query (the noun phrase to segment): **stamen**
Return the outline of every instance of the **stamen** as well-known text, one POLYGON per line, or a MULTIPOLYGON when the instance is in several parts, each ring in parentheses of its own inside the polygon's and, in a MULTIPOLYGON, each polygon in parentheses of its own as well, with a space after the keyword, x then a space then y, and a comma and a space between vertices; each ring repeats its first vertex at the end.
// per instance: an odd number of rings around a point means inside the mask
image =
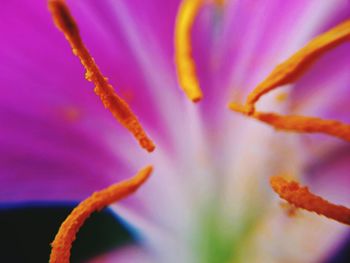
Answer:
POLYGON ((342 43, 350 40, 350 20, 346 20, 346 21, 338 25, 325 33, 318 36, 312 40, 304 47, 284 62, 278 65, 265 80, 256 87, 248 96, 246 103, 247 106, 251 108, 250 113, 253 113, 254 109, 254 104, 258 101, 261 96, 278 87, 295 81, 302 76, 311 65, 324 54, 333 49, 342 43))
POLYGON ((98 192, 93 193, 92 195, 80 203, 71 213, 62 224, 54 240, 51 245, 52 247, 49 263, 69 263, 70 251, 73 243, 76 238, 76 234, 89 216, 94 212, 98 211, 111 204, 124 198, 133 193, 148 179, 153 168, 149 166, 139 171, 133 178, 120 182, 98 192))
POLYGON ((297 182, 293 181, 288 181, 280 176, 274 176, 270 178, 270 183, 273 189, 281 198, 298 207, 316 213, 345 224, 350 225, 350 209, 346 207, 340 205, 336 205, 331 203, 324 199, 310 192, 307 187, 300 186, 297 182))
MULTIPOLYGON (((294 132, 307 133, 322 133, 337 137, 346 141, 350 142, 350 125, 334 120, 326 120, 314 117, 310 117, 298 115, 281 115, 274 113, 267 113, 255 111, 252 115, 252 117, 268 124, 279 130, 294 132)), ((229 106, 231 110, 247 115, 249 114, 249 108, 233 103, 232 102, 229 106)))
POLYGON ((322 133, 337 137, 350 142, 350 125, 338 121, 321 119, 322 118, 293 115, 285 116, 274 113, 255 112, 255 103, 265 94, 278 87, 295 81, 319 58, 324 54, 342 43, 350 39, 350 20, 347 20, 327 32, 318 36, 311 41, 304 47, 284 62, 276 67, 269 76, 252 91, 248 96, 245 105, 239 105, 235 103, 231 103, 229 107, 234 111, 251 116, 270 125, 278 129, 297 132, 316 133, 322 133))
POLYGON ((108 79, 104 77, 83 42, 80 35, 78 27, 67 6, 63 0, 49 0, 48 2, 50 11, 51 11, 55 24, 60 31, 62 31, 72 48, 74 54, 78 56, 82 64, 86 70, 86 79, 94 83, 95 87, 94 91, 100 98, 103 104, 123 126, 129 130, 139 142, 142 147, 151 153, 156 148, 152 141, 147 135, 143 129, 137 118, 131 110, 127 103, 120 97, 116 94, 112 86, 108 83, 108 79))
POLYGON ((179 82, 181 86, 188 98, 194 102, 201 100, 203 95, 199 85, 199 82, 197 77, 195 64, 192 55, 191 34, 193 25, 196 18, 202 5, 204 4, 205 0, 183 0, 179 8, 176 20, 175 31, 175 60, 179 82))

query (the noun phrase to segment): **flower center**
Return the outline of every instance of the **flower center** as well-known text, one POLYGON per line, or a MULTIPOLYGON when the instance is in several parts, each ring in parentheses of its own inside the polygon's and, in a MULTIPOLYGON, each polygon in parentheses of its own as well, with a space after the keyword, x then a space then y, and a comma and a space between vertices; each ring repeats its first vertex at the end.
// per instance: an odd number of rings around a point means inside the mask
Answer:
MULTIPOLYGON (((308 67, 322 55, 350 38, 350 20, 340 24, 329 31, 317 37, 285 62, 277 66, 268 77, 249 94, 245 106, 234 103, 229 104, 231 109, 267 123, 275 128, 290 131, 315 133, 319 132, 324 133, 350 141, 350 125, 336 121, 304 116, 284 116, 274 113, 259 112, 255 110, 255 104, 263 95, 280 86, 295 81, 306 71, 308 67)), ((85 78, 95 84, 95 92, 100 98, 105 107, 110 110, 114 117, 133 134, 143 148, 150 152, 154 150, 155 146, 143 129, 137 118, 123 99, 117 95, 105 76, 101 72, 85 46, 80 36, 78 27, 70 13, 68 8, 63 0, 49 0, 49 7, 56 25, 63 33, 71 46, 74 54, 79 58, 86 71, 85 78)), ((77 232, 87 218, 94 212, 135 192, 147 179, 153 168, 149 166, 140 171, 136 176, 131 179, 111 186, 94 194, 79 204, 67 218, 60 228, 52 244, 52 250, 50 258, 51 263, 55 262, 64 263, 69 262, 70 250, 77 232)), ((189 99, 195 102, 199 101, 203 96, 199 83, 192 54, 191 35, 192 29, 195 19, 205 2, 204 0, 183 0, 180 6, 176 20, 175 39, 175 62, 180 85, 189 99)), ((297 207, 312 211, 343 223, 350 225, 350 209, 343 206, 335 205, 311 193, 307 187, 301 187, 297 182, 289 182, 281 177, 271 177, 271 186, 281 197, 297 207)), ((211 0, 218 4, 222 4, 223 0, 211 0)))

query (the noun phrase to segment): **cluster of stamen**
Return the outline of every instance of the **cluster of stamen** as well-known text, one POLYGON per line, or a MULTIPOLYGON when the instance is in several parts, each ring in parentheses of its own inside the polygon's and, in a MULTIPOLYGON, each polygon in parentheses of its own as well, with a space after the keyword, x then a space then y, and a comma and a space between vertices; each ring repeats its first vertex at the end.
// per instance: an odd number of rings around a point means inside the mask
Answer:
MULTIPOLYGON (((231 110, 235 111, 254 118, 270 125, 277 129, 287 131, 306 133, 324 133, 344 140, 350 142, 350 125, 339 121, 299 115, 282 115, 275 113, 258 112, 255 108, 256 102, 264 95, 280 86, 293 82, 300 78, 313 63, 324 54, 344 42, 350 40, 350 19, 333 28, 327 32, 318 36, 311 41, 304 47, 284 62, 277 66, 266 79, 257 86, 248 96, 245 105, 240 105, 232 102, 229 106, 231 110)), ((349 209, 343 206, 337 206, 309 192, 306 187, 301 187, 295 182, 288 182, 281 177, 272 177, 271 182, 272 187, 281 197, 297 207, 318 213, 343 223, 349 224, 349 209)))
MULTIPOLYGON (((289 131, 312 133, 325 133, 345 140, 350 142, 350 125, 338 121, 295 115, 284 116, 276 113, 267 113, 255 111, 255 103, 265 94, 280 86, 293 82, 300 78, 310 65, 326 52, 334 48, 350 38, 350 19, 340 24, 329 31, 315 38, 295 54, 284 62, 276 67, 269 76, 248 95, 245 105, 231 103, 230 108, 235 111, 262 121, 278 129, 289 131)), ((86 79, 95 84, 95 92, 100 98, 104 106, 109 109, 116 119, 131 132, 143 148, 153 152, 155 146, 145 133, 138 120, 125 101, 118 96, 108 82, 107 78, 103 76, 81 39, 78 28, 66 5, 63 0, 49 0, 49 7, 56 25, 64 34, 72 48, 74 54, 78 56, 86 71, 86 79)), ((77 206, 62 224, 52 244, 50 263, 69 263, 70 249, 78 231, 88 217, 94 212, 100 210, 110 204, 122 199, 136 191, 147 179, 153 168, 149 166, 143 169, 133 178, 111 186, 101 191, 96 192, 77 206)), ((180 6, 176 20, 175 39, 175 62, 180 85, 189 99, 195 102, 200 100, 203 95, 200 87, 192 54, 191 35, 193 25, 196 17, 206 0, 183 0, 180 6)), ((350 225, 350 209, 343 206, 333 204, 310 192, 307 187, 302 187, 295 181, 290 182, 279 176, 274 176, 270 182, 273 190, 294 207, 308 210, 338 221, 342 223, 350 225)), ((217 4, 222 5, 224 0, 211 0, 217 4)))
POLYGON ((232 103, 228 106, 234 111, 247 115, 264 122, 276 128, 281 130, 305 133, 322 133, 337 137, 350 142, 350 125, 338 121, 298 115, 282 115, 275 113, 269 113, 259 112, 255 110, 255 104, 262 96, 275 89, 283 85, 291 83, 299 79, 314 62, 327 52, 333 49, 346 41, 350 41, 350 19, 333 28, 327 32, 316 37, 305 46, 284 62, 278 65, 265 80, 260 83, 248 96, 245 105, 240 105, 236 103, 232 103))

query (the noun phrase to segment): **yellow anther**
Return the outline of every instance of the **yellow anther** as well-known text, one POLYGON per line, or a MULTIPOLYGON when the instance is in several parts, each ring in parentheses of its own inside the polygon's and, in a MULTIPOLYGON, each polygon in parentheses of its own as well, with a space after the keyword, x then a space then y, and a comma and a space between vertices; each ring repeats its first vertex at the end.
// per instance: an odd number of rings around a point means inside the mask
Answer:
POLYGON ((204 4, 205 0, 183 0, 180 5, 177 16, 176 20, 175 33, 175 60, 177 72, 179 83, 181 87, 190 100, 196 102, 202 99, 202 92, 200 88, 199 83, 197 76, 195 63, 192 55, 191 34, 193 25, 196 18, 202 5, 204 4))

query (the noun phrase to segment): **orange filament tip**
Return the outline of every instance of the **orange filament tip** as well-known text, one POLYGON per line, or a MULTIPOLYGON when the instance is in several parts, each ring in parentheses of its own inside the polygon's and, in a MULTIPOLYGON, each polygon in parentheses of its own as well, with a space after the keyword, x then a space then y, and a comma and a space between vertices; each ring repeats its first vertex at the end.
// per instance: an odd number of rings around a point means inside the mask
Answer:
POLYGON ((303 133, 322 133, 330 135, 350 142, 350 125, 338 121, 332 120, 326 120, 314 117, 301 116, 297 115, 291 115, 287 116, 281 115, 274 113, 265 113, 255 112, 253 116, 257 119, 266 123, 278 129, 288 131, 298 132, 303 133))
POLYGON ((255 104, 261 96, 282 85, 290 83, 298 79, 305 72, 308 67, 320 57, 327 52, 344 42, 350 40, 350 19, 346 21, 338 25, 327 32, 318 36, 311 41, 304 47, 284 62, 276 67, 269 76, 252 91, 249 95, 244 106, 233 103, 230 104, 230 109, 237 112, 247 115, 264 122, 276 128, 281 130, 305 133, 324 133, 350 142, 350 125, 338 121, 298 115, 288 115, 286 116, 274 113, 255 112, 255 104))
POLYGON ((49 3, 49 8, 52 13, 54 20, 55 23, 60 30, 65 33, 65 36, 71 38, 80 34, 77 26, 73 18, 70 13, 68 8, 64 2, 65 1, 59 0, 50 0, 49 3))
POLYGON ((107 78, 103 76, 97 65, 84 44, 80 36, 78 27, 71 14, 68 7, 63 0, 49 0, 49 8, 56 26, 61 31, 62 31, 72 48, 74 54, 79 57, 82 64, 86 70, 85 76, 87 80, 93 82, 95 85, 95 92, 100 98, 103 104, 121 124, 129 130, 139 142, 141 146, 150 152, 154 150, 155 147, 151 139, 149 139, 135 115, 132 111, 127 103, 120 97, 116 93, 113 88, 109 83, 107 78))
POLYGON ((189 99, 196 102, 202 99, 203 95, 199 85, 198 77, 197 76, 195 63, 192 54, 191 34, 193 25, 196 18, 202 5, 204 4, 205 0, 183 0, 179 8, 176 20, 175 33, 175 60, 177 72, 178 77, 180 85, 189 99))
POLYGON ((325 216, 329 218, 345 224, 350 225, 350 209, 346 207, 340 205, 336 205, 329 202, 321 197, 311 193, 307 187, 301 186, 295 181, 288 181, 281 176, 274 176, 270 178, 270 183, 274 191, 283 199, 287 201, 291 204, 297 207, 325 216))
POLYGON ((241 105, 236 103, 230 103, 229 106, 229 108, 233 111, 246 115, 250 115, 252 111, 253 110, 249 107, 245 105, 241 105))
MULTIPOLYGON (((322 133, 330 135, 341 139, 350 142, 350 125, 338 121, 332 120, 325 120, 320 118, 304 116, 296 115, 281 115, 274 113, 269 113, 259 112, 255 111, 251 116, 256 119, 266 123, 272 126, 278 130, 282 130, 291 132, 308 133, 322 133)), ((245 115, 249 115, 251 109, 249 107, 240 105, 239 104, 231 103, 229 107, 233 111, 241 113, 245 115)))
POLYGON ((49 263, 69 263, 70 253, 71 248, 77 233, 88 217, 94 212, 99 211, 105 207, 126 197, 135 192, 149 177, 152 171, 152 166, 148 166, 141 170, 132 178, 110 186, 107 188, 94 193, 89 197, 80 203, 71 213, 62 224, 51 245, 52 247, 49 263))
POLYGON ((256 103, 261 96, 278 87, 295 81, 302 76, 311 65, 324 54, 346 41, 350 41, 350 20, 346 20, 346 21, 338 25, 325 33, 318 36, 312 40, 305 46, 284 62, 278 65, 265 80, 256 87, 248 96, 246 103, 252 106, 256 103))

